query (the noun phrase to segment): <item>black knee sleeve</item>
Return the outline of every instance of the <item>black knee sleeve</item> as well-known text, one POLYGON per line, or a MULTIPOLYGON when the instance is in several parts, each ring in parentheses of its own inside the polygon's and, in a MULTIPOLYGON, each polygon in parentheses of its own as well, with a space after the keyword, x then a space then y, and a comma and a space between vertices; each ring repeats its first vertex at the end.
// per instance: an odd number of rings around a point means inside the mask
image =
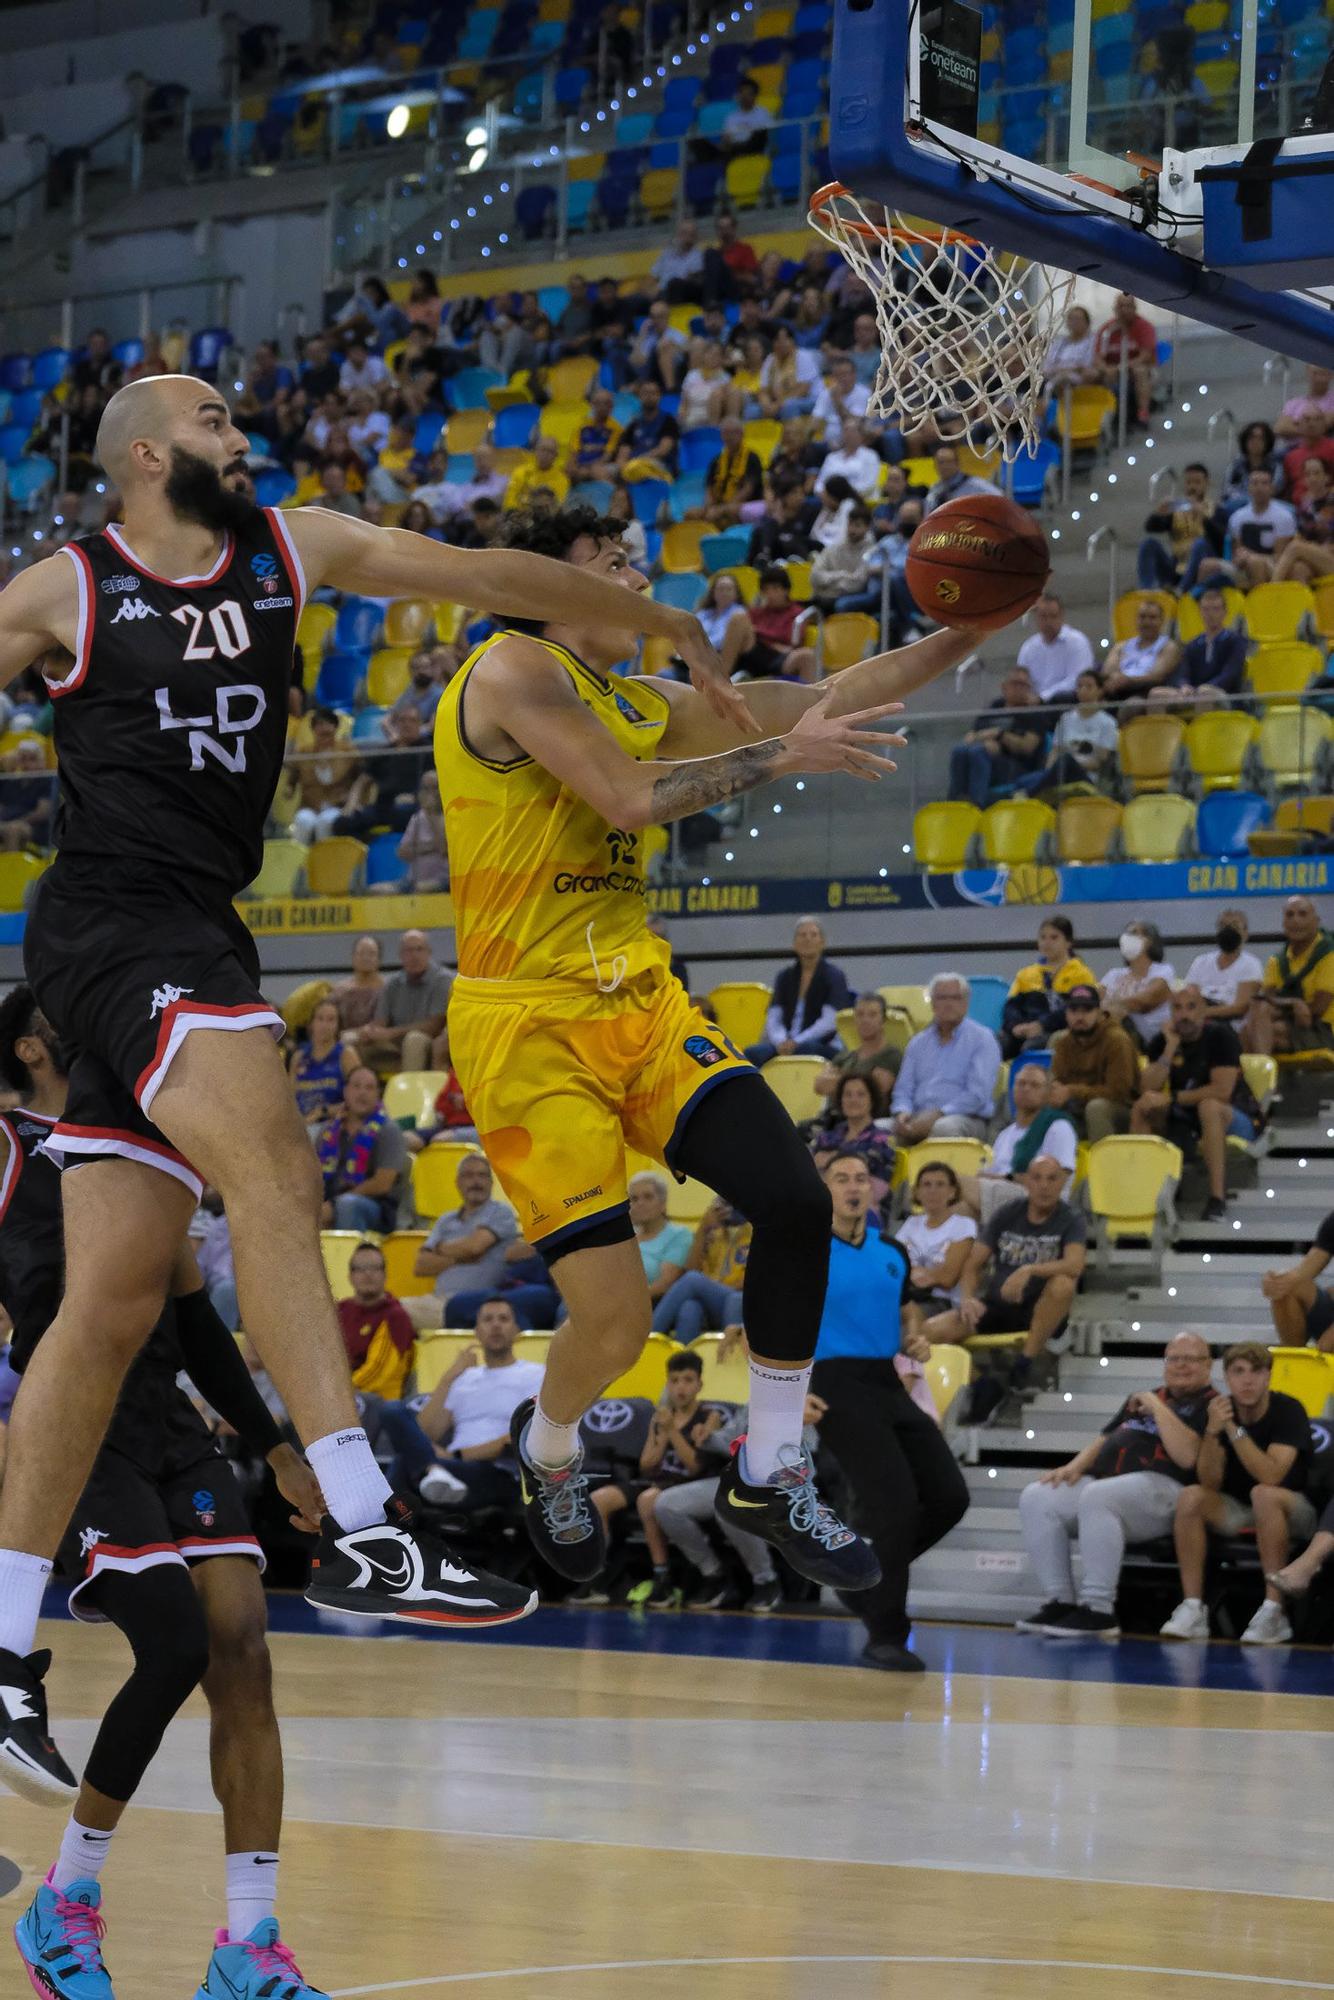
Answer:
POLYGON ((207 1622, 187 1569, 171 1564, 133 1575, 109 1572, 98 1579, 95 1604, 126 1635, 134 1655, 134 1670, 107 1710, 85 1769, 86 1782, 111 1799, 125 1802, 132 1797, 159 1748, 165 1730, 206 1673, 209 1656, 207 1622))
POLYGON ((743 1318, 753 1352, 767 1359, 787 1363, 807 1362, 814 1354, 827 1286, 832 1214, 830 1196, 787 1112, 760 1078, 740 1074, 710 1091, 691 1115, 672 1153, 670 1165, 699 1180, 729 1201, 753 1226, 743 1291, 743 1318))

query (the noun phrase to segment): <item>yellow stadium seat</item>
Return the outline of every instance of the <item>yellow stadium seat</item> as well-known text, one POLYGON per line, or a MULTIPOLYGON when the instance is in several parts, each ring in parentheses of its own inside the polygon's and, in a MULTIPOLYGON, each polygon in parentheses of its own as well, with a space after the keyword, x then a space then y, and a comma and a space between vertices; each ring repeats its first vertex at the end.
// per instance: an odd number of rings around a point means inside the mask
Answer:
POLYGON ((1122 842, 1127 860, 1135 862, 1165 862, 1179 859, 1190 849, 1197 808, 1194 801, 1175 794, 1145 793, 1131 799, 1124 808, 1121 830, 1122 842))
POLYGON ((756 17, 750 32, 754 40, 759 41, 775 38, 786 38, 791 32, 794 15, 791 8, 778 7, 766 9, 756 17))
POLYGON ((1157 602, 1163 612, 1165 625, 1170 626, 1176 611, 1177 599, 1173 593, 1159 589, 1136 589, 1123 592, 1118 598, 1113 609, 1112 634, 1114 641, 1121 642, 1134 636, 1136 629, 1136 617, 1139 604, 1146 600, 1157 602))
POLYGON ((745 1342, 738 1342, 724 1361, 718 1358, 724 1336, 720 1331, 703 1333, 690 1343, 690 1350, 700 1356, 703 1366, 702 1398, 745 1405, 749 1399, 749 1361, 745 1342))
POLYGON ((814 1080, 823 1065, 819 1056, 776 1055, 763 1065, 761 1074, 796 1122, 814 1118, 825 1110, 825 1103, 814 1090, 814 1080))
POLYGON ((894 1178, 895 1184, 911 1190, 921 1169, 933 1163, 949 1165, 959 1176, 976 1175, 991 1158, 991 1147, 983 1141, 967 1137, 945 1137, 935 1140, 929 1138, 907 1149, 900 1149, 896 1158, 894 1178))
POLYGON ((366 682, 366 700, 374 707, 391 707, 408 686, 411 651, 407 646, 387 646, 379 649, 373 654, 369 663, 366 682))
POLYGON ((646 215, 653 220, 663 220, 670 216, 675 207, 681 178, 679 170, 674 167, 648 168, 641 176, 639 187, 639 201, 646 215))
POLYGON ((42 857, 23 851, 0 853, 0 911, 10 913, 22 910, 29 893, 50 864, 49 857, 42 857))
POLYGON ((1239 64, 1230 57, 1198 63, 1195 68, 1195 77, 1204 87, 1211 101, 1220 106, 1229 101, 1236 92, 1239 74, 1239 64))
POLYGON ((982 816, 980 832, 984 857, 989 865, 1018 865, 1038 859, 1038 845, 1054 834, 1055 814, 1052 808, 1039 800, 1012 798, 998 801, 986 809, 982 816))
POLYGON ((450 644, 458 637, 463 618, 463 607, 447 600, 436 600, 432 606, 435 635, 439 643, 450 644))
POLYGON ((261 869, 244 893, 248 899, 286 899, 302 894, 308 850, 304 843, 293 840, 276 839, 265 841, 261 869))
POLYGON ((1295 1397, 1313 1419, 1327 1415, 1334 1392, 1334 1355, 1317 1349, 1277 1346, 1270 1349, 1272 1361, 1271 1388, 1295 1397))
POLYGON ((445 436, 446 447, 450 454, 470 454, 477 445, 486 441, 491 423, 490 409, 479 408, 453 412, 448 418, 445 436))
POLYGON ((1186 8, 1184 18, 1186 25, 1198 34, 1213 33, 1226 28, 1229 20, 1230 10, 1226 0, 1192 0, 1192 4, 1186 8))
POLYGON ((1267 642, 1260 645, 1247 662, 1246 674, 1252 692, 1260 698, 1290 697, 1300 694, 1324 669, 1324 654, 1321 648, 1301 641, 1267 642))
POLYGON ((1256 584, 1244 598, 1244 619, 1249 636, 1260 644, 1295 640, 1302 635, 1303 626, 1314 627, 1316 606, 1314 592, 1304 583, 1289 581, 1256 584))
POLYGON ((323 602, 315 602, 305 605, 298 621, 297 642, 301 649, 308 669, 313 657, 317 667, 320 658, 327 646, 338 615, 335 605, 323 602))
POLYGON ((432 1290, 434 1280, 417 1276, 413 1268, 417 1252, 424 1243, 428 1232, 424 1230, 402 1230, 394 1232, 382 1239, 381 1247, 386 1259, 386 1281, 389 1292, 400 1298, 425 1295, 432 1290))
POLYGON ((1098 863, 1106 860, 1109 847, 1121 824, 1122 808, 1115 800, 1100 796, 1075 796, 1063 800, 1056 808, 1056 854, 1062 863, 1098 863))
POLYGON ((781 60, 764 64, 750 66, 746 72, 755 82, 761 95, 781 90, 785 74, 786 62, 781 60))
POLYGON ((770 988, 758 982, 736 981, 720 983, 707 995, 716 1014, 718 1027, 737 1047, 743 1049, 759 1040, 763 1034, 765 1019, 771 1000, 770 988))
POLYGON ((1119 733, 1118 754, 1123 784, 1130 793, 1166 791, 1172 783, 1175 760, 1184 740, 1184 725, 1176 715, 1143 715, 1123 724, 1119 733))
POLYGON ((585 403, 596 378, 598 363, 592 356, 566 356, 553 364, 548 371, 546 384, 549 397, 554 402, 585 403))
POLYGON ((402 1071, 391 1075, 385 1080, 383 1095, 384 1107, 389 1116, 405 1129, 416 1128, 424 1129, 432 1125, 436 1098, 449 1080, 447 1071, 402 1071))
POLYGON ((572 182, 600 179, 605 169, 606 155, 600 151, 585 154, 567 155, 568 167, 568 177, 572 182))
POLYGON ((661 559, 663 570, 670 574, 693 574, 701 572, 703 567, 700 548, 703 537, 712 531, 710 523, 698 521, 672 522, 663 533, 661 559))
POLYGON ((967 444, 960 444, 957 453, 960 470, 968 475, 992 481, 1001 466, 1001 456, 999 450, 980 451, 967 444))
POLYGON ((1071 390, 1068 407, 1064 395, 1058 402, 1058 432, 1063 437, 1068 427, 1071 444, 1075 449, 1094 449, 1100 444, 1108 421, 1116 407, 1116 400, 1111 390, 1095 385, 1080 385, 1071 390))
POLYGON ((887 1008, 906 1017, 915 1033, 931 1024, 932 1015, 929 997, 923 985, 883 985, 877 989, 887 1008))
POLYGON ((1272 1055, 1242 1054, 1241 1067, 1246 1082, 1263 1109, 1276 1091, 1278 1080, 1278 1067, 1276 1059, 1272 1055))
POLYGON ((1187 759, 1204 792, 1238 788, 1246 752, 1258 732, 1258 725, 1254 718, 1236 711, 1214 710, 1193 717, 1187 724, 1184 740, 1187 759))
POLYGON ((769 160, 764 153, 747 153, 738 155, 728 161, 725 173, 725 185, 729 200, 736 208, 749 208, 757 206, 769 176, 769 160))
POLYGON ((312 844, 306 851, 306 875, 309 891, 314 896, 345 896, 359 889, 363 880, 367 850, 364 842, 348 837, 335 836, 312 844))
POLYGON ((413 649, 431 637, 434 618, 433 606, 429 600, 410 598, 396 600, 390 603, 386 610, 384 625, 384 641, 386 646, 413 649))
POLYGON ((837 613, 825 618, 820 628, 820 653, 825 673, 837 672, 870 656, 879 648, 879 622, 863 612, 837 613))
POLYGON ((811 573, 812 565, 810 561, 795 559, 787 561, 786 566, 791 596, 794 602, 807 603, 811 602, 811 573))
POLYGON ((768 465, 781 440, 782 424, 776 420, 760 418, 747 421, 744 426, 744 442, 747 448, 754 451, 764 467, 768 465))
POLYGON ((323 1230, 320 1237, 322 1260, 335 1300, 350 1297, 352 1290, 348 1269, 351 1256, 359 1244, 367 1239, 379 1241, 375 1232, 336 1230, 323 1230))
POLYGON ((553 437, 561 447, 568 447, 573 443, 579 431, 589 418, 589 408, 585 401, 554 400, 543 406, 538 427, 542 434, 553 437))
POLYGON ((1317 708, 1275 705, 1266 706, 1254 748, 1261 772, 1270 784, 1279 788, 1321 787, 1329 758, 1328 748, 1334 727, 1329 717, 1317 708))
POLYGON ((926 1377, 938 1415, 943 1418, 959 1392, 970 1383, 972 1372, 972 1358, 965 1347, 947 1343, 933 1345, 929 1359, 924 1365, 926 1377))
POLYGON ((900 464, 909 486, 929 487, 935 483, 937 476, 933 460, 929 457, 907 457, 900 464))
POLYGON ((667 1176, 668 1185, 667 1214, 672 1221, 686 1223, 692 1226, 699 1222, 714 1199, 714 1192, 703 1183, 688 1177, 682 1184, 670 1172, 667 1176))
POLYGON ((1317 579, 1313 587, 1316 606, 1316 623, 1319 634, 1328 641, 1334 641, 1334 575, 1317 579))
POLYGON ((669 313, 669 324, 672 330, 688 337, 694 320, 699 317, 700 308, 697 303, 681 302, 671 306, 669 313))
POLYGON ((1088 1192, 1099 1264, 1107 1269, 1111 1245, 1127 1237, 1147 1237, 1156 1259, 1175 1230, 1174 1196, 1184 1163, 1180 1149, 1164 1139, 1150 1136, 1112 1135, 1088 1148, 1088 1192))
POLYGON ((435 1141, 414 1156, 412 1164, 412 1188, 417 1214, 433 1221, 461 1205, 455 1177, 460 1163, 464 1158, 480 1155, 480 1148, 473 1143, 458 1141, 435 1141))
POLYGON ((1327 837, 1334 828, 1334 794, 1307 794, 1281 800, 1276 807, 1273 824, 1275 829, 1283 832, 1312 831, 1327 837))
MULTIPOLYGON (((1176 601, 1176 622, 1177 636, 1183 645, 1201 634, 1204 628, 1198 602, 1194 596, 1184 592, 1176 601)), ((1226 606, 1226 623, 1230 626, 1235 625, 1241 616, 1245 601, 1242 591, 1227 585, 1223 590, 1226 606)))
POLYGON ((643 676, 660 675, 669 665, 675 654, 674 642, 670 638, 656 635, 643 638, 638 673, 643 676))
POLYGON ((980 810, 966 801, 942 801, 919 808, 913 821, 913 855, 919 866, 934 872, 954 872, 966 868, 969 844, 980 828, 981 816, 980 810))
POLYGON ((279 1011, 289 1034, 299 1035, 308 1027, 317 1006, 333 992, 332 982, 322 978, 315 978, 303 982, 291 991, 280 1004, 279 1011))
POLYGON ((534 1361, 545 1367, 554 1333, 549 1330, 533 1330, 521 1333, 514 1347, 515 1358, 524 1361, 534 1361))
POLYGON ((646 1397, 656 1402, 661 1396, 666 1380, 666 1364, 672 1354, 681 1351, 679 1344, 668 1335, 653 1332, 648 1335, 644 1349, 632 1367, 603 1390, 603 1398, 646 1397))
POLYGON ((414 1347, 413 1370, 417 1394, 429 1394, 437 1387, 442 1377, 458 1358, 476 1340, 471 1330, 438 1330, 419 1333, 414 1347))

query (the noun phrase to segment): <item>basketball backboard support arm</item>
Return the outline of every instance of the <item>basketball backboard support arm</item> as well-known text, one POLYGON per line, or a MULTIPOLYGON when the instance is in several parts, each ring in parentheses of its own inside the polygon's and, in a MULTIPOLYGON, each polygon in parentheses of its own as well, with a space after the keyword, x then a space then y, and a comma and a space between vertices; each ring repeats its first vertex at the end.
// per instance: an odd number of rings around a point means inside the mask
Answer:
POLYGON ((1021 188, 987 174, 974 145, 966 165, 907 124, 910 84, 917 64, 916 0, 836 0, 830 94, 830 155, 833 174, 861 196, 1018 253, 1037 263, 1052 264, 1287 355, 1321 365, 1334 365, 1334 308, 1304 294, 1263 291, 1210 269, 1126 219, 1129 206, 1084 190, 1078 201, 1061 197, 1060 178, 1034 166, 1021 188))

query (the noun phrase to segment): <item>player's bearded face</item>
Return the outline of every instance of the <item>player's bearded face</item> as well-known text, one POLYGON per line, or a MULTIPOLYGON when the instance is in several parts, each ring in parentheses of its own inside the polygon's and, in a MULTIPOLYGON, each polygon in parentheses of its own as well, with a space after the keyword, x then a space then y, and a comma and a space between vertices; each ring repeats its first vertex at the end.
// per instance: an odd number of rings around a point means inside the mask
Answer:
POLYGON ((254 514, 256 504, 243 456, 220 468, 176 443, 171 446, 171 468, 166 484, 166 496, 177 517, 218 531, 235 530, 245 526, 254 514))

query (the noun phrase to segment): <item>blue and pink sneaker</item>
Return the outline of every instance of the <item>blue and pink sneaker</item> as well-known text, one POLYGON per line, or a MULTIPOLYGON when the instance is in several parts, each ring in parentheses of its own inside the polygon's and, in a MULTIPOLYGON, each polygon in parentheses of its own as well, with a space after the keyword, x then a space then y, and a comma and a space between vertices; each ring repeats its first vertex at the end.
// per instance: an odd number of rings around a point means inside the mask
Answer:
POLYGON ((65 1892, 57 1891, 47 1879, 14 1929, 15 1941, 34 1991, 45 2000, 115 2000, 112 1984, 100 1952, 106 1925, 100 1914, 101 1890, 93 1879, 76 1880, 65 1892))
POLYGON ((217 1932, 214 1952, 204 1980, 194 2000, 328 2000, 321 1990, 308 1986, 289 1949, 281 1943, 277 1919, 266 1919, 256 1926, 245 1940, 231 1941, 227 1930, 217 1932))

